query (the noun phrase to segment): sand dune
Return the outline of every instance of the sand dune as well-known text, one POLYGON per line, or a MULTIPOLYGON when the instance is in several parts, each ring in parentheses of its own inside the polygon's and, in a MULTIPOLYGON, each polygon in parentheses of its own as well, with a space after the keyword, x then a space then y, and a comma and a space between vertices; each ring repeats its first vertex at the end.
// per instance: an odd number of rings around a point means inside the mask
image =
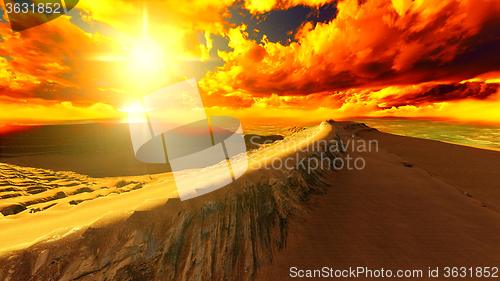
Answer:
MULTIPOLYGON (((0 279, 5 280, 106 280, 286 280, 291 265, 307 268, 322 266, 382 266, 390 268, 410 268, 444 265, 494 266, 500 263, 499 174, 493 169, 500 164, 500 153, 444 143, 385 134, 359 124, 347 122, 330 122, 305 130, 300 130, 283 140, 264 145, 250 153, 250 170, 233 184, 204 196, 182 202, 177 199, 174 183, 168 173, 151 176, 144 176, 96 179, 70 172, 60 172, 2 164, 0 168, 3 186, 1 204, 25 204, 26 209, 15 214, 11 207, 0 220, 0 264, 0 279), (276 160, 291 157, 297 161, 317 157, 320 152, 330 159, 345 159, 348 155, 365 159, 366 167, 361 170, 298 169, 264 168, 276 160), (347 151, 340 153, 307 149, 321 141, 334 139, 347 143, 356 140, 378 140, 378 151, 347 151), (29 188, 31 181, 41 182, 37 189, 29 188)), ((217 167, 185 172, 207 180, 216 178, 203 176, 217 174, 217 167)))
MULTIPOLYGON (((325 123, 320 126, 302 131, 272 145, 265 145, 251 153, 250 170, 233 184, 208 195, 183 202, 176 199, 175 187, 169 174, 160 174, 153 177, 146 176, 120 179, 143 184, 142 188, 119 194, 110 194, 72 205, 70 199, 81 194, 72 194, 66 198, 53 200, 66 200, 43 211, 32 213, 25 211, 0 219, 0 235, 5 238, 0 241, 1 262, 4 266, 0 270, 0 279, 18 280, 55 278, 63 280, 75 279, 92 280, 108 279, 161 280, 192 280, 204 275, 209 279, 252 280, 255 276, 256 270, 261 261, 270 260, 274 251, 285 245, 287 218, 301 209, 301 202, 312 192, 321 188, 324 184, 320 179, 325 175, 322 170, 308 175, 304 171, 266 170, 261 166, 276 157, 287 157, 319 140, 327 138, 333 133, 331 125, 325 123)), ((217 166, 185 172, 206 181, 217 180, 212 175, 217 174, 217 166)), ((117 179, 95 179, 80 176, 92 186, 106 186, 110 189, 118 189, 117 179)), ((15 169, 22 174, 23 168, 28 173, 32 169, 4 165, 4 170, 15 169)), ((48 171, 37 170, 41 179, 48 171)), ((100 188, 88 193, 100 192, 100 188)))
POLYGON ((354 134, 357 139, 378 140, 380 150, 376 152, 351 154, 364 157, 368 162, 364 170, 342 170, 330 176, 329 180, 333 185, 324 196, 315 196, 310 205, 310 212, 305 216, 291 222, 286 248, 275 256, 274 260, 259 271, 259 281, 278 277, 282 280, 288 280, 290 266, 308 269, 329 266, 342 269, 351 266, 368 266, 373 268, 400 269, 426 269, 430 266, 498 266, 500 262, 500 217, 499 209, 500 197, 500 153, 435 141, 398 136, 379 132, 362 126, 343 123, 334 125, 344 141, 354 134))
POLYGON ((0 213, 5 216, 10 216, 22 212, 34 213, 44 211, 55 206, 67 204, 72 205, 76 205, 82 202, 105 196, 112 194, 118 194, 142 188, 145 182, 151 181, 154 176, 148 177, 102 178, 93 178, 72 172, 58 172, 43 169, 22 167, 0 163, 0 199, 0 213))

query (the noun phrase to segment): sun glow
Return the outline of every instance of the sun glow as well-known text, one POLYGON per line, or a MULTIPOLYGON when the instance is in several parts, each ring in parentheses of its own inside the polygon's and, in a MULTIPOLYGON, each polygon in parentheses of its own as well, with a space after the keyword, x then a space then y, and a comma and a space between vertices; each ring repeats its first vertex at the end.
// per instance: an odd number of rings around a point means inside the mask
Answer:
POLYGON ((132 113, 144 113, 150 111, 140 102, 133 102, 128 104, 127 104, 121 108, 120 109, 121 112, 132 113))
POLYGON ((177 79, 183 76, 178 73, 183 69, 181 65, 188 55, 184 48, 183 42, 184 34, 183 30, 175 26, 162 24, 155 24, 151 22, 146 7, 143 11, 142 22, 137 31, 131 28, 130 32, 116 34, 115 37, 117 44, 114 52, 97 54, 91 58, 94 60, 110 63, 114 63, 115 75, 118 85, 128 93, 128 99, 134 99, 177 79))
POLYGON ((122 122, 131 123, 142 123, 146 122, 146 113, 150 111, 140 102, 134 102, 127 104, 120 108, 120 111, 125 113, 128 115, 122 119, 122 122))
POLYGON ((153 74, 158 71, 162 70, 164 63, 164 54, 161 47, 155 42, 149 38, 145 38, 138 42, 132 49, 130 55, 130 65, 133 69, 139 73, 149 74, 153 74))

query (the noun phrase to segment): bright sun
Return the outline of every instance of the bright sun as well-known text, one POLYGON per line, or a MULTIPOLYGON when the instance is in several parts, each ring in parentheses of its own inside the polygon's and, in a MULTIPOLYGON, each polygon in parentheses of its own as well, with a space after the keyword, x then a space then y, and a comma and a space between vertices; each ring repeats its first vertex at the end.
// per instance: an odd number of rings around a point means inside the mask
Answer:
POLYGON ((125 42, 127 49, 124 59, 127 65, 126 69, 124 73, 126 76, 125 81, 133 85, 140 90, 144 90, 147 88, 156 88, 170 79, 175 75, 177 63, 176 59, 182 51, 182 47, 178 38, 178 30, 173 27, 169 29, 162 28, 160 33, 154 25, 150 26, 148 12, 144 8, 142 20, 142 33, 137 37, 129 37, 125 42))
POLYGON ((145 95, 183 77, 183 63, 188 55, 184 48, 183 42, 184 36, 183 31, 175 26, 163 24, 153 24, 149 19, 147 9, 143 9, 142 29, 129 33, 118 34, 116 38, 118 42, 116 52, 105 54, 100 54, 94 57, 96 60, 115 63, 114 65, 115 75, 118 86, 117 88, 123 89, 123 101, 126 105, 121 108, 121 111, 133 115, 142 111, 138 109, 138 105, 129 102, 139 100, 145 95))
POLYGON ((131 50, 130 55, 130 67, 136 72, 148 75, 153 75, 164 68, 164 53, 160 45, 156 43, 156 42, 149 38, 144 38, 136 43, 131 50))

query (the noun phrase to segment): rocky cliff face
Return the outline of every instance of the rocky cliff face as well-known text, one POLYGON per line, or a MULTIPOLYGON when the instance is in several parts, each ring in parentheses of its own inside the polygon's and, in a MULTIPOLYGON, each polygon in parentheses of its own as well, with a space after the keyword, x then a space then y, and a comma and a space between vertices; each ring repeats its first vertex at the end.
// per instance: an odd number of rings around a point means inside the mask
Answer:
MULTIPOLYGON (((24 249, 5 254, 0 259, 0 280, 253 280, 260 265, 271 261, 274 253, 286 245, 288 222, 307 210, 304 204, 310 194, 323 192, 328 183, 324 180, 330 169, 310 169, 298 165, 296 169, 263 169, 251 171, 229 186, 201 197, 182 202, 176 199, 169 200, 166 204, 148 210, 136 211, 127 217, 109 221, 100 221, 87 228, 76 230, 70 234, 47 241, 41 242, 24 249)), ((332 159, 340 155, 327 149, 323 151, 296 152, 295 160, 320 156, 332 159)), ((334 137, 333 131, 328 137, 334 137)))

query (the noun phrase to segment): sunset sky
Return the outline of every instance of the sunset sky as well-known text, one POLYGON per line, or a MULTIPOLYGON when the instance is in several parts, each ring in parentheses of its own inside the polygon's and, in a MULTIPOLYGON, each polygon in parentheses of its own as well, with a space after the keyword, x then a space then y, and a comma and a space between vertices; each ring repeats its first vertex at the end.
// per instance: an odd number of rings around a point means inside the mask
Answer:
POLYGON ((102 120, 122 120, 127 107, 152 91, 168 84, 196 77, 208 113, 234 115, 244 120, 274 118, 307 121, 360 116, 380 117, 384 116, 448 118, 466 121, 500 122, 500 0, 354 0, 338 1, 316 0, 212 0, 178 1, 82 0, 69 14, 22 32, 12 32, 7 15, 0 13, 0 124, 34 124, 102 120))

